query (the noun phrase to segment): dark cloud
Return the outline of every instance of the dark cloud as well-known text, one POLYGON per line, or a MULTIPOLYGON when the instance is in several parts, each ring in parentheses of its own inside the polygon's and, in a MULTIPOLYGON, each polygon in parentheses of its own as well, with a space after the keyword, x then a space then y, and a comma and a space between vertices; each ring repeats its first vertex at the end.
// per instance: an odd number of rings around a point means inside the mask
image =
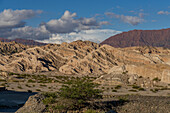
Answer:
POLYGON ((0 37, 6 37, 10 39, 20 38, 29 39, 42 40, 40 39, 44 40, 42 39, 48 39, 50 36, 50 34, 45 28, 41 27, 35 28, 28 26, 24 26, 26 27, 22 27, 13 29, 3 30, 1 28, 0 33, 0 37))

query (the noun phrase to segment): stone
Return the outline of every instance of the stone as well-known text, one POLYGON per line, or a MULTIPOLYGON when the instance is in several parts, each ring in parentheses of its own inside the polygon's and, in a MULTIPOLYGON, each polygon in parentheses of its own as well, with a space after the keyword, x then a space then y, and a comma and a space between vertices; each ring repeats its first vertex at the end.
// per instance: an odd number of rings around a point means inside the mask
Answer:
POLYGON ((34 95, 29 97, 29 98, 24 105, 24 106, 17 110, 16 113, 44 113, 45 111, 46 106, 44 105, 42 101, 45 97, 41 94, 38 94, 34 95))

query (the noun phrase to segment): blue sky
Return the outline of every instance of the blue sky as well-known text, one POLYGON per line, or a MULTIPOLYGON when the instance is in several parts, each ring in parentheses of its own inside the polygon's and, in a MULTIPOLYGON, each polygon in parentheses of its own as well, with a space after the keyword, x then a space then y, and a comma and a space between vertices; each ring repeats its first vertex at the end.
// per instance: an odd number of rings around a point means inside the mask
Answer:
MULTIPOLYGON (((76 16, 72 15, 72 16, 75 20, 79 20, 83 18, 83 22, 88 21, 87 18, 91 18, 95 19, 95 21, 91 19, 91 23, 94 25, 83 26, 83 29, 77 28, 80 31, 84 30, 99 29, 106 29, 120 31, 126 31, 136 29, 141 29, 146 30, 151 29, 155 29, 170 28, 170 0, 0 0, 0 13, 4 12, 5 9, 11 9, 11 13, 16 10, 29 10, 36 11, 40 10, 43 12, 33 14, 30 18, 28 17, 20 19, 19 22, 25 22, 25 24, 21 27, 28 26, 35 28, 38 28, 43 22, 47 29, 52 26, 47 26, 50 20, 56 20, 61 18, 65 12, 65 11, 69 11, 70 15, 76 12, 76 16)), ((56 31, 51 30, 53 28, 61 28, 53 26, 49 31, 56 35, 60 34, 60 37, 64 33, 69 33, 73 31, 67 30, 66 32, 54 30, 56 31)), ((1 24, 4 25, 5 18, 2 22, 0 20, 0 30, 2 29, 1 24)), ((9 31, 7 35, 5 34, 0 37, 5 36, 9 38, 13 36, 9 36, 9 31)), ((16 31, 19 28, 18 25, 12 28, 16 31)), ((0 19, 3 15, 0 15, 0 19)), ((49 38, 43 38, 47 40, 49 38)), ((59 22, 58 20, 54 22, 59 22)), ((10 29, 12 29, 11 27, 10 25, 10 29)), ((55 21, 51 22, 52 23, 55 21)))

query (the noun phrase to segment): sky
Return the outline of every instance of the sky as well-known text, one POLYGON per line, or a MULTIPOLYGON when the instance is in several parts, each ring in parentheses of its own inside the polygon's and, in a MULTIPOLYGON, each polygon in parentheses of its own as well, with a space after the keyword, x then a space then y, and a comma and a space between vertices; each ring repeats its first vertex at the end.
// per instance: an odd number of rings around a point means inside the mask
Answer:
POLYGON ((88 40, 93 41, 98 43, 104 40, 113 35, 123 32, 136 29, 148 30, 159 29, 163 29, 170 28, 170 0, 0 0, 0 37, 11 39, 18 38, 31 39, 36 40, 42 42, 50 43, 54 43, 71 42, 77 40, 88 40))

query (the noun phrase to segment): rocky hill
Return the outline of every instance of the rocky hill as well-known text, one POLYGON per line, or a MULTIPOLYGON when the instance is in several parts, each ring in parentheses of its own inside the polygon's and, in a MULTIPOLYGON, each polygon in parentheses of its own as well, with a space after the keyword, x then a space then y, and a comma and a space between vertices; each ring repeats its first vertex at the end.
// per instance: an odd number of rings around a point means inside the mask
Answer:
POLYGON ((27 49, 28 48, 30 47, 19 43, 13 42, 15 41, 11 42, 1 42, 0 40, 0 55, 11 55, 15 53, 18 53, 22 51, 27 49))
POLYGON ((120 47, 120 48, 136 46, 146 46, 161 47, 170 48, 170 28, 166 29, 156 30, 134 30, 126 32, 121 33, 111 37, 102 42, 101 44, 106 44, 110 45, 114 47, 120 47))
MULTIPOLYGON (((71 43, 53 44, 49 44, 44 46, 28 48, 19 52, 10 55, 6 54, 4 55, 0 55, 0 69, 4 71, 32 73, 46 72, 53 71, 58 71, 65 74, 89 74, 87 73, 96 74, 104 74, 108 73, 109 74, 113 73, 120 74, 126 73, 131 74, 135 74, 139 76, 148 77, 151 79, 158 77, 161 81, 170 83, 170 75, 169 77, 170 69, 170 50, 168 49, 143 46, 145 47, 139 47, 119 48, 115 48, 108 45, 101 45, 88 41, 76 41, 71 43)), ((3 43, 9 46, 11 42, 9 43, 3 43)), ((19 48, 21 46, 16 46, 19 48)))
POLYGON ((47 45, 45 43, 35 42, 37 41, 24 39, 19 38, 15 39, 10 39, 0 38, 0 41, 3 42, 15 42, 20 43, 25 45, 38 46, 47 45))

